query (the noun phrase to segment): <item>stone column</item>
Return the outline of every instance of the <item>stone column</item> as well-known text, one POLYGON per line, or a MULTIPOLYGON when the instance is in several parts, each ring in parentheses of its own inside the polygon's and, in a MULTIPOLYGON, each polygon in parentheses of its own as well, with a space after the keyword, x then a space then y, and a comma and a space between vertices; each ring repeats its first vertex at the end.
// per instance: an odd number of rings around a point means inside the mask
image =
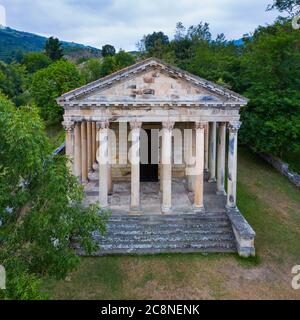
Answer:
POLYGON ((99 143, 99 148, 97 158, 99 165, 99 200, 100 206, 105 209, 108 205, 108 134, 109 122, 107 121, 103 121, 101 122, 97 122, 98 135, 99 143))
POLYGON ((94 164, 96 161, 97 144, 96 133, 96 123, 94 122, 92 122, 92 163, 94 164))
POLYGON ((142 123, 135 121, 130 123, 132 144, 131 147, 131 208, 130 208, 132 213, 140 213, 140 132, 142 123))
POLYGON ((108 193, 110 196, 113 192, 112 175, 111 165, 112 157, 112 147, 111 143, 112 143, 110 136, 110 132, 108 135, 108 168, 108 193))
POLYGON ((76 177, 80 180, 81 180, 81 124, 82 123, 78 122, 76 124, 75 122, 74 139, 74 172, 76 177))
POLYGON ((229 135, 228 158, 228 172, 227 195, 227 207, 230 208, 236 208, 236 195, 237 173, 237 150, 238 132, 241 123, 239 122, 232 122, 228 124, 229 135))
POLYGON ((211 122, 209 125, 209 137, 210 141, 209 146, 209 182, 215 182, 216 180, 216 122, 211 122))
POLYGON ((87 156, 88 172, 91 172, 92 170, 93 161, 92 156, 93 156, 92 151, 92 122, 88 121, 87 124, 87 156))
POLYGON ((193 163, 193 152, 195 140, 196 140, 195 135, 195 131, 193 128, 192 131, 189 131, 188 136, 187 136, 185 141, 186 145, 186 149, 185 152, 187 152, 188 165, 187 166, 187 187, 188 191, 193 192, 195 191, 195 175, 193 174, 195 163, 193 163))
POLYGON ((217 166, 217 193, 223 195, 225 194, 225 159, 226 139, 226 123, 221 123, 219 124, 218 135, 218 139, 217 166))
POLYGON ((69 168, 70 172, 72 172, 74 175, 75 173, 74 158, 74 122, 69 121, 65 121, 64 120, 63 125, 66 131, 66 156, 68 160, 67 164, 69 168))
POLYGON ((204 196, 203 198, 204 192, 204 165, 205 159, 204 150, 205 138, 204 140, 205 128, 205 123, 198 122, 195 124, 196 132, 196 161, 195 174, 196 172, 195 179, 195 186, 194 207, 195 211, 202 212, 204 211, 204 196))
POLYGON ((171 200, 172 196, 171 192, 172 188, 172 165, 171 161, 172 157, 172 130, 174 126, 174 122, 163 122, 162 143, 162 154, 163 176, 163 180, 162 209, 162 213, 167 213, 171 211, 171 200))
POLYGON ((88 172, 87 153, 87 124, 84 120, 81 124, 81 171, 82 183, 87 183, 88 179, 88 172))
POLYGON ((160 173, 160 192, 163 192, 163 172, 162 157, 162 137, 160 140, 160 169, 159 167, 160 173))
POLYGON ((209 124, 208 122, 205 126, 205 148, 204 146, 205 152, 205 169, 208 173, 209 167, 209 124))

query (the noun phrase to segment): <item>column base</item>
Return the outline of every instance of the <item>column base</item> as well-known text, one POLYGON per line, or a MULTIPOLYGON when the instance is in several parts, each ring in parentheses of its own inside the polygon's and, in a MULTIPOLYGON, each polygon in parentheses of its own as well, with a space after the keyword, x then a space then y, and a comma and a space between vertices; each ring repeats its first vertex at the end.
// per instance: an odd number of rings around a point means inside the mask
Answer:
POLYGON ((226 203, 225 208, 228 210, 234 210, 239 212, 239 210, 237 206, 236 205, 232 206, 231 206, 227 204, 226 203))
POLYGON ((83 179, 85 180, 81 180, 81 184, 83 185, 87 185, 89 181, 88 179, 83 179))
POLYGON ((205 207, 203 206, 196 206, 194 203, 193 207, 193 211, 196 213, 205 213, 205 207))
POLYGON ((170 214, 172 212, 172 208, 171 207, 167 207, 163 206, 161 208, 162 214, 170 214))
POLYGON ((132 215, 142 215, 143 212, 142 211, 140 207, 130 207, 130 211, 129 214, 132 215))
POLYGON ((217 181, 216 178, 209 178, 208 181, 210 183, 215 183, 217 181))

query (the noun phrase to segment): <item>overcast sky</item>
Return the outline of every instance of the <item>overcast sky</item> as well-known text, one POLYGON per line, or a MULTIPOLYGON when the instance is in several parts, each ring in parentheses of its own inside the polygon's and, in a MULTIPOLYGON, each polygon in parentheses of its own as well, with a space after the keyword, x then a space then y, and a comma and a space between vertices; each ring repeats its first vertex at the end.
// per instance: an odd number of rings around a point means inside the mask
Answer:
POLYGON ((266 7, 274 0, 49 0, 0 0, 0 4, 6 8, 6 25, 19 30, 31 32, 46 36, 55 36, 62 40, 76 42, 101 48, 106 43, 112 44, 117 48, 128 50, 135 50, 137 41, 145 34, 160 30, 172 37, 174 33, 176 22, 181 21, 186 27, 204 21, 209 23, 214 36, 222 31, 228 39, 239 39, 246 33, 252 32, 257 26, 273 22, 277 16, 278 12, 266 12, 266 7))

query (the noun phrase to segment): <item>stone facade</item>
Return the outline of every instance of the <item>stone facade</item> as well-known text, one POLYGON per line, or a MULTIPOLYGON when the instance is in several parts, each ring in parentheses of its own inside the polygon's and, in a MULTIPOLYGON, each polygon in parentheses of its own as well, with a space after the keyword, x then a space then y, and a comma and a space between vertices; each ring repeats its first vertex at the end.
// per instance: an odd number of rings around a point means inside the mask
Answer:
MULTIPOLYGON (((247 222, 234 224, 236 220, 242 219, 236 205, 237 159, 237 137, 240 124, 240 108, 247 104, 247 99, 229 90, 169 65, 159 60, 150 58, 85 86, 62 95, 57 101, 65 109, 64 124, 66 131, 66 149, 70 168, 83 184, 88 184, 91 172, 96 171, 98 176, 98 199, 101 207, 110 207, 110 196, 114 191, 114 182, 130 182, 130 199, 128 207, 128 214, 143 215, 145 211, 145 204, 141 205, 141 173, 146 142, 142 139, 147 135, 146 130, 151 128, 151 142, 157 142, 153 153, 157 152, 157 157, 159 189, 162 214, 171 214, 176 210, 172 196, 173 179, 180 178, 185 180, 187 192, 190 192, 191 203, 194 214, 208 215, 205 205, 205 172, 207 172, 209 184, 216 185, 215 194, 227 199, 227 205, 219 209, 228 211, 229 218, 234 216, 232 226, 237 243, 238 252, 242 255, 254 255, 254 234, 251 227, 247 228, 247 222), (228 148, 228 173, 227 190, 225 190, 226 152, 228 148), (226 129, 228 127, 229 143, 226 148, 226 129), (152 134, 157 129, 157 136, 152 134), (244 240, 252 238, 251 242, 244 240)), ((153 174, 156 167, 150 166, 143 169, 153 174)))

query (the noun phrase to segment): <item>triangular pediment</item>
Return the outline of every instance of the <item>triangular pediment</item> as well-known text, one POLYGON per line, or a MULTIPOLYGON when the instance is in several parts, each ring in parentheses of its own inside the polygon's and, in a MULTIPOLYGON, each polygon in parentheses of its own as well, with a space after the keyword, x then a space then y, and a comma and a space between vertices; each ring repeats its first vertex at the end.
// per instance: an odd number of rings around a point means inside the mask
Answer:
POLYGON ((219 104, 234 103, 242 105, 246 104, 247 100, 241 96, 229 90, 179 69, 171 66, 159 60, 151 58, 124 69, 118 72, 63 95, 57 101, 62 105, 68 102, 89 103, 93 104, 106 103, 110 104, 117 103, 141 103, 160 102, 204 104, 219 104))

